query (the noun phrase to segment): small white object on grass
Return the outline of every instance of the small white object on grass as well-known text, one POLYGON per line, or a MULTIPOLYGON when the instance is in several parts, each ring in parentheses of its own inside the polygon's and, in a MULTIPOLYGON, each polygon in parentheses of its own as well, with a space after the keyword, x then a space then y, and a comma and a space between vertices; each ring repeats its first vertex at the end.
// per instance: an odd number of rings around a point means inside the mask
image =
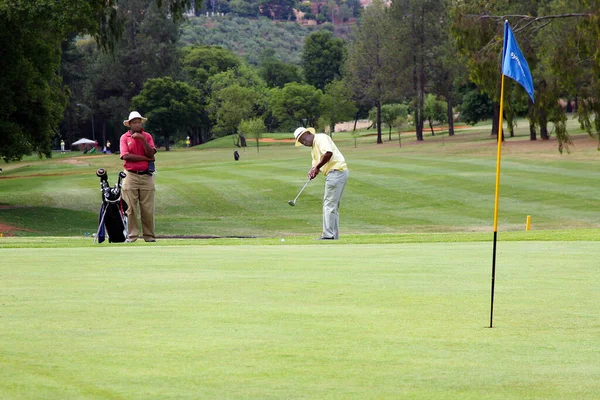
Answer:
POLYGON ((285 239, 283 238, 282 237, 281 242, 285 242, 285 239))

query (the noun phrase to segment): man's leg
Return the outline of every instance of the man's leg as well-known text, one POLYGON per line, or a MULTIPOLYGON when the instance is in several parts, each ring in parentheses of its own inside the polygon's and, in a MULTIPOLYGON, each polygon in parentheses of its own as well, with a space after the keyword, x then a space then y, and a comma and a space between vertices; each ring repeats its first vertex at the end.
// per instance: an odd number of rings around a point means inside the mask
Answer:
POLYGON ((148 176, 146 175, 141 177, 143 181, 143 183, 140 188, 140 210, 142 226, 142 234, 145 241, 154 241, 156 238, 154 229, 155 193, 154 176, 148 176))
POLYGON ((339 207, 341 202, 341 198, 348 178, 348 170, 344 171, 330 171, 326 178, 323 205, 323 237, 339 239, 339 207))
POLYGON ((138 181, 139 176, 129 173, 123 182, 122 193, 124 199, 128 206, 127 212, 126 212, 128 219, 128 239, 134 241, 138 238, 139 234, 138 216, 139 212, 138 211, 139 193, 137 179, 138 181))

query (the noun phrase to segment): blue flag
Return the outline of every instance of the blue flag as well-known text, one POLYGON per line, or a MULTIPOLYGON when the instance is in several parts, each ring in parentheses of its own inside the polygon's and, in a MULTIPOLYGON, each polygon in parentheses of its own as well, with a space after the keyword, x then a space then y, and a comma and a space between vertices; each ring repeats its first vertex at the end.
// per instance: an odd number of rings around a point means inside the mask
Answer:
POLYGON ((527 63, 518 45, 511 29, 507 21, 505 21, 504 30, 504 42, 502 68, 502 73, 518 82, 526 91, 533 102, 534 100, 534 88, 531 73, 527 63))

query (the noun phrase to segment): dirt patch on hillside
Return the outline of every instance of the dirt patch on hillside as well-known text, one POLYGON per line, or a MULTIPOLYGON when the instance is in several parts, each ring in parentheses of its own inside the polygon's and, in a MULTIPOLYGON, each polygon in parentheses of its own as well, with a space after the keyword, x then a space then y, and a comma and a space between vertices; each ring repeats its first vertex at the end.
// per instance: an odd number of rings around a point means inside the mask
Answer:
MULTIPOLYGON (((14 233, 17 231, 36 232, 33 230, 27 229, 14 226, 4 223, 0 222, 0 233, 4 236, 14 236, 14 233)), ((26 208, 26 206, 3 205, 0 205, 0 210, 4 210, 20 208, 26 208)))
POLYGON ((71 158, 60 160, 59 163, 74 165, 91 165, 87 162, 82 161, 77 157, 73 157, 75 158, 71 158))
POLYGON ((14 236, 15 232, 17 231, 36 232, 33 230, 27 229, 14 226, 6 224, 0 222, 0 233, 4 236, 14 236))
POLYGON ((88 172, 64 172, 62 173, 57 173, 39 174, 41 173, 35 174, 26 175, 8 176, 4 176, 0 177, 0 180, 6 179, 10 179, 31 178, 36 177, 57 176, 61 176, 82 175, 92 175, 88 172))

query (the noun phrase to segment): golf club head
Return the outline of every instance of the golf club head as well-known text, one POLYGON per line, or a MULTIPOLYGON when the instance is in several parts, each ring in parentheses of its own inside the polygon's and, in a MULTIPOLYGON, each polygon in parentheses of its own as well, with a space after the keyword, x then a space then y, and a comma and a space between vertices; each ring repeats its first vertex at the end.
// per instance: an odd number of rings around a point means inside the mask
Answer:
POLYGON ((289 200, 288 203, 290 206, 295 206, 295 202, 293 200, 289 200))
POLYGON ((103 168, 99 168, 96 172, 96 174, 101 180, 106 181, 107 179, 107 173, 105 169, 103 168))
POLYGON ((117 184, 118 188, 121 188, 122 186, 122 182, 125 177, 126 177, 126 173, 122 171, 120 171, 118 176, 118 180, 117 184))

